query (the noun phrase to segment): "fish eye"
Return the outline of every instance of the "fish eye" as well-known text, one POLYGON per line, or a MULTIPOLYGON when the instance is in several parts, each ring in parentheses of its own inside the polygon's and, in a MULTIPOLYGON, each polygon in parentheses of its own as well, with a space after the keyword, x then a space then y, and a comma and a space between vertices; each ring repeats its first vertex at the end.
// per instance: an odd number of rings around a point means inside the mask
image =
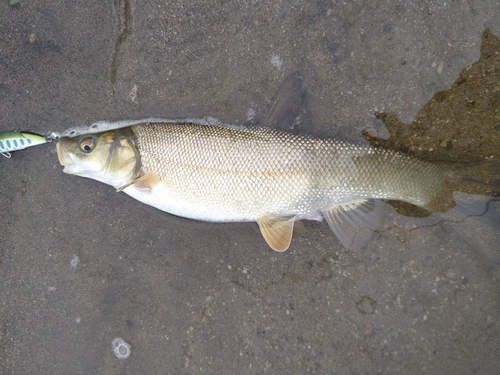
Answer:
POLYGON ((92 152, 95 146, 95 137, 89 136, 81 139, 79 146, 81 151, 85 153, 89 153, 92 152))

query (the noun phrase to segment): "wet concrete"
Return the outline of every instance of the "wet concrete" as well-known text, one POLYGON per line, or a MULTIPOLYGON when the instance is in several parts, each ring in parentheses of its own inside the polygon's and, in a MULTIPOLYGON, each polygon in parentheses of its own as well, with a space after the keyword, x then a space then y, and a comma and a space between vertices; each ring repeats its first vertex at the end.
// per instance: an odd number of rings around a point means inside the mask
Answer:
MULTIPOLYGON (((11 159, 0 159, 0 307, 1 373, 48 373, 282 374, 291 373, 420 373, 493 374, 500 368, 499 268, 475 251, 448 225, 417 226, 421 219, 397 217, 389 207, 385 225, 364 251, 346 252, 325 224, 305 222, 306 233, 294 240, 289 250, 281 255, 270 251, 253 223, 213 224, 180 219, 144 205, 97 182, 63 174, 53 144, 15 153, 11 159), (111 344, 120 337, 132 347, 128 359, 116 358, 111 344)), ((0 4, 0 130, 58 131, 99 120, 138 119, 148 117, 178 118, 212 116, 236 124, 254 123, 287 75, 300 70, 307 88, 314 134, 359 139, 364 128, 385 134, 375 112, 393 112, 404 123, 419 122, 419 111, 432 99, 445 104, 451 97, 436 93, 448 91, 466 67, 480 59, 481 34, 488 27, 493 36, 500 36, 500 5, 495 1, 441 2, 366 2, 342 4, 324 1, 201 1, 197 2, 71 1, 22 1, 0 4)), ((490 110, 474 112, 468 119, 484 115, 482 121, 461 121, 460 109, 452 104, 434 120, 445 121, 449 117, 464 131, 431 136, 442 152, 455 152, 463 140, 475 158, 490 157, 477 153, 483 143, 498 151, 498 129, 477 128, 479 123, 498 124, 498 101, 491 100, 490 110)), ((499 88, 495 77, 477 84, 476 92, 499 88)), ((457 96, 470 112, 478 103, 473 104, 457 96)), ((482 228, 472 221, 472 236, 482 228)))

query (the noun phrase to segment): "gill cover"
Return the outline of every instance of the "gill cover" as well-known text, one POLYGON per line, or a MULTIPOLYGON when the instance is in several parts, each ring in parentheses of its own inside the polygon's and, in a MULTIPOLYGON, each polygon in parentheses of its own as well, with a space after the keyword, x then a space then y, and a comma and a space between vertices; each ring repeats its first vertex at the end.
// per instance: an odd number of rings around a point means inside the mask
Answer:
POLYGON ((137 149, 133 133, 129 128, 120 129, 101 133, 82 135, 74 138, 62 137, 57 145, 59 162, 64 166, 64 173, 72 174, 93 179, 110 185, 118 189, 122 188, 134 182, 139 176, 141 164, 140 155, 137 149))

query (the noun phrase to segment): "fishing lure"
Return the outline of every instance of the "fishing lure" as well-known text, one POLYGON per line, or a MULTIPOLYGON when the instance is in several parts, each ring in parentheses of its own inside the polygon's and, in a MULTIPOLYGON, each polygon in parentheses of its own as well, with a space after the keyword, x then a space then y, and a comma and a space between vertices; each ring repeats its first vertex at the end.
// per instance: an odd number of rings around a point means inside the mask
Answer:
POLYGON ((12 157, 11 156, 10 151, 16 151, 26 149, 26 148, 46 143, 51 141, 44 136, 38 134, 27 132, 21 132, 9 131, 0 133, 0 154, 8 158, 12 157))

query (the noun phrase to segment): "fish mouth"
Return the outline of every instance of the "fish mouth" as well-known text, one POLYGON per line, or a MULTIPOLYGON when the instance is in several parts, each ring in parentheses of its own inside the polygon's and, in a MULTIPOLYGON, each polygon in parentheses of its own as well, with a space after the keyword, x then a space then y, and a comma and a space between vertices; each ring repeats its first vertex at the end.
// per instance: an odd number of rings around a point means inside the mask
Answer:
POLYGON ((65 164, 66 159, 67 159, 65 150, 62 148, 60 143, 59 141, 56 145, 58 159, 61 165, 64 166, 65 164))
POLYGON ((82 168, 77 165, 71 156, 71 154, 65 149, 63 145, 61 145, 61 141, 59 141, 56 145, 57 153, 59 161, 59 163, 63 166, 64 166, 63 172, 69 174, 78 174, 82 172, 83 172, 82 168))
POLYGON ((66 167, 70 164, 74 164, 74 162, 67 151, 65 150, 63 146, 61 146, 61 142, 59 141, 56 145, 58 158, 61 165, 65 167, 64 171, 66 172, 66 167))

